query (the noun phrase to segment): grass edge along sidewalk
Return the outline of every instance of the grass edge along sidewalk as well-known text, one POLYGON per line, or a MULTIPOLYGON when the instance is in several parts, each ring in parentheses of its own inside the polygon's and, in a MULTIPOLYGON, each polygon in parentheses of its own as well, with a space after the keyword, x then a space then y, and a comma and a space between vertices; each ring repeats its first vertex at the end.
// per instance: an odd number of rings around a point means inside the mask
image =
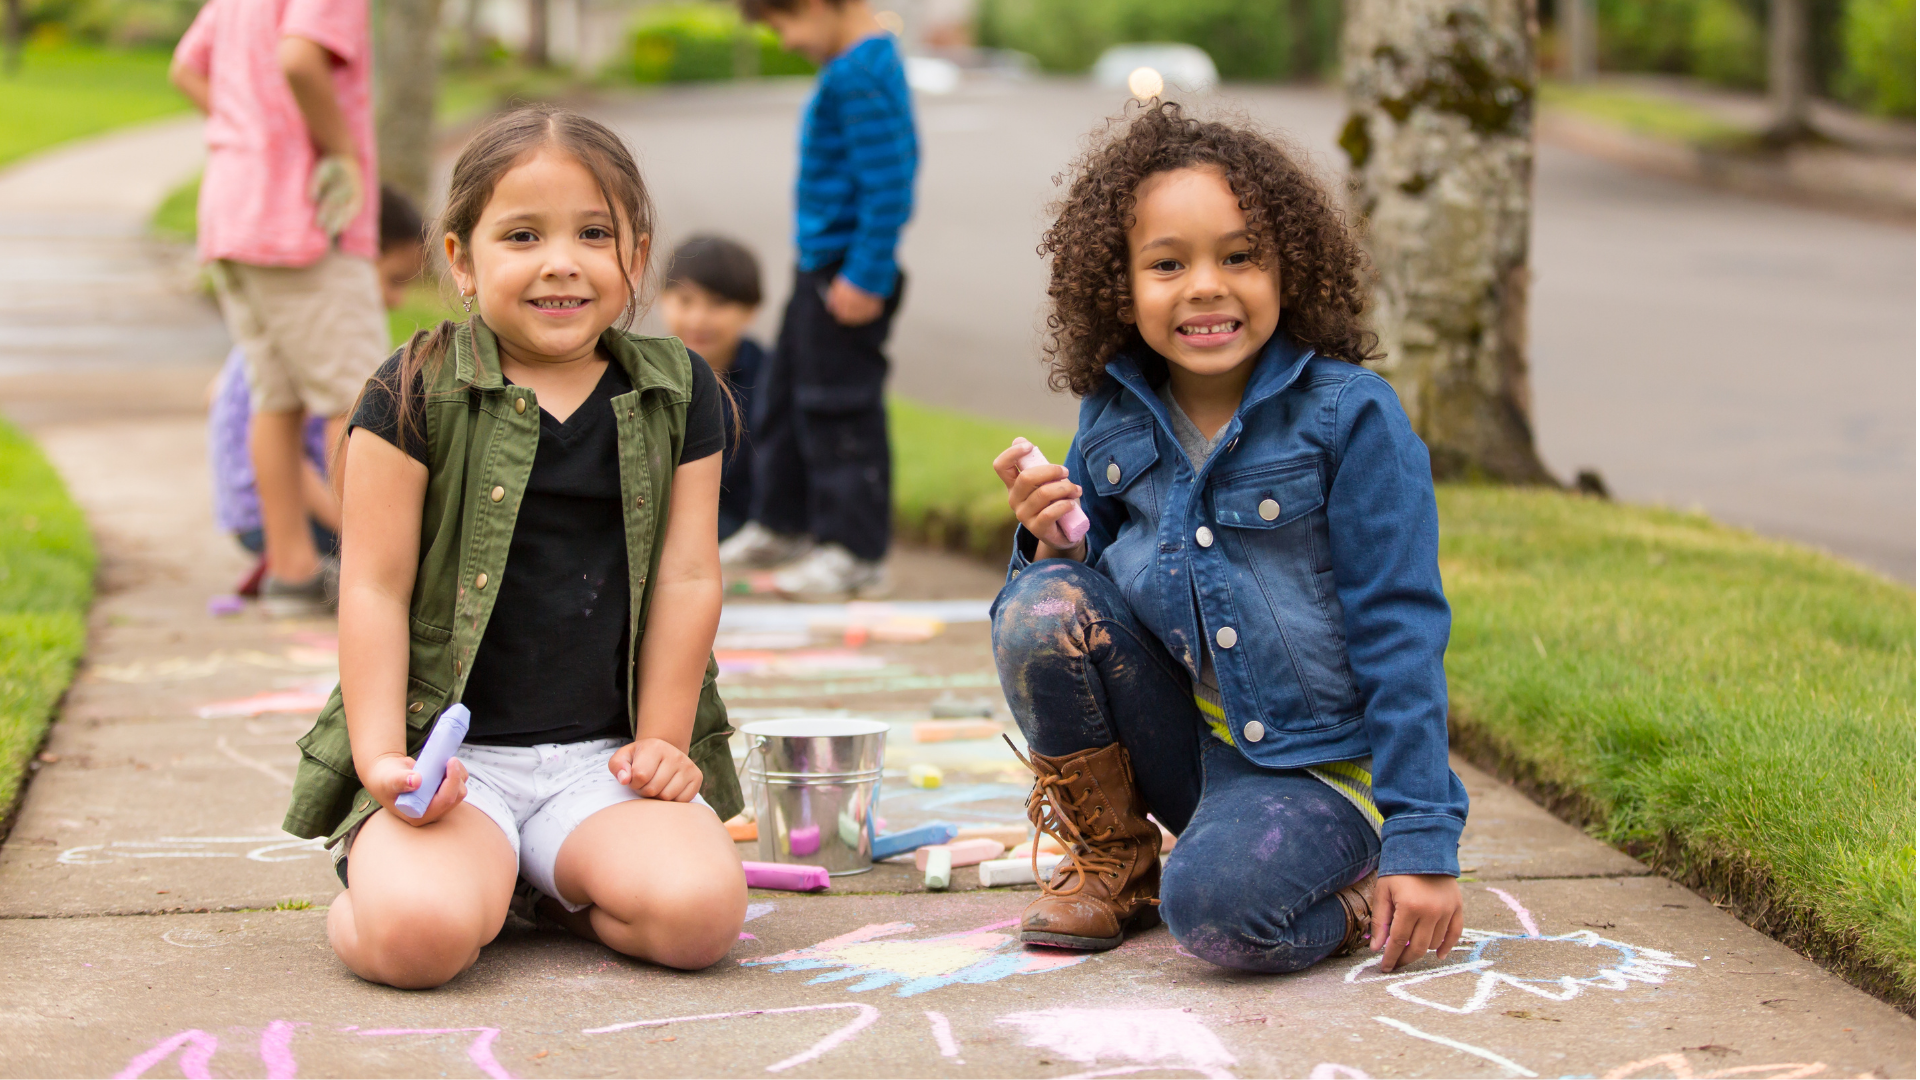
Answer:
POLYGON ((157 49, 112 49, 75 43, 30 44, 23 50, 20 72, 0 78, 0 167, 61 143, 131 125, 189 111, 190 103, 166 79, 170 53, 157 49))
MULTIPOLYGON (((1912 590, 1819 552, 1715 523, 1703 515, 1611 503, 1547 490, 1445 485, 1439 489, 1442 572, 1455 620, 1447 661, 1455 748, 1540 797, 1547 805, 1909 1014, 1914 1013, 1915 597, 1912 590)), ((896 525, 902 534, 1003 562, 1013 525, 1002 488, 986 464, 1019 433, 1062 461, 1068 433, 1002 423, 895 399, 891 404, 895 445, 896 525)))
POLYGON ((42 742, 55 707, 69 684, 86 643, 87 613, 93 591, 95 554, 86 522, 48 461, 24 434, 0 419, 0 838, 10 823, 25 772, 42 742))

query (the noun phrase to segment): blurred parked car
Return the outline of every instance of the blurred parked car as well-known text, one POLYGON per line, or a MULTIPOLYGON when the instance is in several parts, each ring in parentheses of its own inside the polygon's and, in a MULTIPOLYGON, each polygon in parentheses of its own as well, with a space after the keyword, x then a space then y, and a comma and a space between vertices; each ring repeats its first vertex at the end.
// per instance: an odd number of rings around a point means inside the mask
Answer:
MULTIPOLYGON (((1098 86, 1139 91, 1141 83, 1129 81, 1133 74, 1143 68, 1152 70, 1166 86, 1194 93, 1203 93, 1215 88, 1219 81, 1217 69, 1208 54, 1197 46, 1180 43, 1129 43, 1110 47, 1100 55, 1092 70, 1094 80, 1098 86)), ((1143 80, 1151 87, 1152 80, 1143 80)))

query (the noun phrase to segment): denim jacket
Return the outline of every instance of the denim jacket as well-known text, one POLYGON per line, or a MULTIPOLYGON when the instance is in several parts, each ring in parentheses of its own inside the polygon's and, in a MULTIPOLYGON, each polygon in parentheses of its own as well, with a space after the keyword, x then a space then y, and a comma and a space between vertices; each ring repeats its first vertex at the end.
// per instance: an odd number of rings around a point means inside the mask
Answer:
MULTIPOLYGON (((1448 766, 1444 656, 1451 624, 1437 564, 1438 524, 1428 456, 1389 384, 1363 367, 1320 357, 1283 334, 1265 346, 1236 412, 1197 476, 1135 354, 1124 352, 1107 366, 1108 379, 1082 402, 1077 434, 1065 461, 1090 521, 1086 562, 1115 580, 1136 614, 1192 677, 1199 677, 1203 647, 1211 650, 1234 745, 1252 762, 1285 769, 1372 756, 1374 800, 1383 816, 1380 874, 1458 874, 1457 847, 1468 809, 1467 791, 1448 766)), ((1020 529, 1008 578, 1030 565, 1036 539, 1020 529)))

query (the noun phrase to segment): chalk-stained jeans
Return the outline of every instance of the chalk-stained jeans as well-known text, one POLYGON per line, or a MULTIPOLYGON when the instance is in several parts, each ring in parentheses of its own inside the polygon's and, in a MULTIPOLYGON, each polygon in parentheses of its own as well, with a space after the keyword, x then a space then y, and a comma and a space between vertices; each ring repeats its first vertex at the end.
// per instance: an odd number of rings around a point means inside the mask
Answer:
POLYGON ((1345 914, 1334 893, 1366 876, 1377 865, 1380 841, 1366 818, 1340 795, 1305 771, 1263 769, 1208 732, 1192 696, 1190 678, 1132 613, 1112 580, 1082 563, 1057 559, 1032 564, 1002 590, 993 606, 993 642, 1001 685, 1031 749, 1052 758, 1120 742, 1129 753, 1137 784, 1155 817, 1180 838, 1163 871, 1160 912, 1178 942, 1196 956, 1228 968, 1265 972, 1297 972, 1328 956, 1345 936, 1345 914))

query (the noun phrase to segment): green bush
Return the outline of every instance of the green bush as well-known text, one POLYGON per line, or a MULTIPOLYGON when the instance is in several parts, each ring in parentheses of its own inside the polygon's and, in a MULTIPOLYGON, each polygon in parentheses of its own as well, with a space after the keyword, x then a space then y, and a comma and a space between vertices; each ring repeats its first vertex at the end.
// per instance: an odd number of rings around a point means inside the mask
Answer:
POLYGON ((1844 60, 1837 87, 1848 100, 1878 113, 1910 117, 1915 114, 1916 27, 1915 0, 1848 0, 1842 16, 1840 35, 1844 60))
POLYGON ((635 25, 630 38, 631 74, 641 84, 729 79, 739 77, 811 74, 816 68, 805 58, 783 50, 771 30, 763 24, 745 25, 734 5, 717 3, 687 3, 646 7, 635 25))
POLYGON ((1193 44, 1208 52, 1224 79, 1269 80, 1322 75, 1338 61, 1339 0, 1187 0, 1173 5, 1160 0, 981 0, 976 14, 976 36, 982 45, 1031 53, 1049 71, 1086 71, 1106 47, 1125 42, 1169 41, 1193 44))
POLYGON ((1765 46, 1764 11, 1752 7, 1747 0, 1600 0, 1596 5, 1601 66, 1612 70, 1664 72, 1695 75, 1725 85, 1747 88, 1761 88, 1765 82, 1765 46))
POLYGON ((23 10, 26 25, 36 31, 43 40, 69 37, 85 42, 118 46, 171 47, 179 40, 199 10, 201 0, 28 0, 23 10))

